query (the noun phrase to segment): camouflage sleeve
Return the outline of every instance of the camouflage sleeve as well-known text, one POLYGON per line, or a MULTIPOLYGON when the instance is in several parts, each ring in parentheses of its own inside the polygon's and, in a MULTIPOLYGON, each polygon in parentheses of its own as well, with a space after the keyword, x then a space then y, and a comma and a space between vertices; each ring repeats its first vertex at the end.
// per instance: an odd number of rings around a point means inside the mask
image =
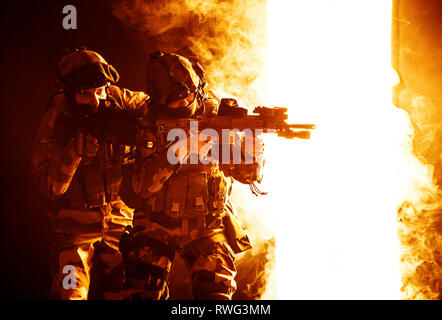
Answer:
MULTIPOLYGON (((264 162, 262 155, 262 150, 255 150, 256 146, 261 145, 256 143, 257 138, 253 136, 251 144, 247 144, 247 139, 242 134, 236 133, 232 135, 230 140, 231 148, 230 154, 233 155, 233 148, 239 148, 241 151, 241 163, 236 162, 231 158, 230 164, 219 164, 219 167, 227 177, 231 177, 240 182, 246 184, 251 184, 255 182, 260 183, 262 178, 262 170, 264 162)), ((218 115, 220 109, 227 106, 227 110, 225 107, 222 115, 230 115, 234 114, 235 109, 239 107, 235 99, 223 99, 219 101, 215 98, 214 103, 218 102, 219 106, 214 109, 218 115)))
POLYGON ((148 95, 143 92, 139 91, 133 91, 115 86, 109 86, 108 91, 109 95, 115 99, 118 103, 120 105, 125 109, 134 110, 139 110, 145 106, 145 101, 149 98, 148 95))
POLYGON ((139 196, 145 199, 160 191, 166 181, 180 168, 180 164, 170 164, 167 158, 167 151, 163 152, 157 153, 145 159, 144 162, 135 168, 132 178, 132 186, 135 193, 139 196))
POLYGON ((74 141, 72 140, 63 146, 59 143, 54 131, 55 122, 59 114, 63 111, 64 95, 56 95, 53 100, 51 108, 45 114, 40 124, 34 143, 32 153, 32 168, 34 180, 45 196, 51 198, 55 198, 64 194, 68 188, 79 164, 82 158, 77 155, 75 150, 74 141))
MULTIPOLYGON (((175 165, 170 164, 167 159, 167 152, 156 153, 144 158, 142 162, 131 169, 131 191, 135 192, 136 195, 145 199, 149 197, 160 190, 169 177, 179 168, 179 164, 175 165)), ((116 99, 119 104, 125 109, 148 112, 148 111, 145 101, 150 97, 142 92, 136 91, 132 91, 114 86, 109 86, 108 91, 112 97, 116 99)))

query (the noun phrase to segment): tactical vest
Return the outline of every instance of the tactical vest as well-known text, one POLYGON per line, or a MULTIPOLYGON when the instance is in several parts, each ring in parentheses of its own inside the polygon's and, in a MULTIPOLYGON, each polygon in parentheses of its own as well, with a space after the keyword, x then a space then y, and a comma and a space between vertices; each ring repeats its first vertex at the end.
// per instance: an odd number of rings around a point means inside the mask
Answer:
POLYGON ((182 219, 184 218, 198 220, 198 228, 204 228, 207 219, 222 216, 228 195, 231 189, 231 180, 225 177, 223 173, 219 169, 217 165, 199 165, 182 165, 180 169, 167 180, 160 191, 146 200, 146 205, 148 205, 153 213, 161 213, 168 217, 175 219, 182 219))
POLYGON ((61 206, 74 209, 86 210, 105 206, 110 203, 120 199, 119 195, 122 179, 122 166, 126 160, 125 157, 128 147, 121 145, 117 145, 113 143, 106 142, 100 144, 96 157, 88 161, 83 159, 78 168, 66 193, 59 200, 61 206))
MULTIPOLYGON (((131 147, 122 144, 113 133, 104 135, 99 140, 99 149, 96 155, 93 159, 83 158, 73 177, 70 185, 66 192, 62 197, 58 199, 56 204, 58 209, 65 208, 86 210, 103 207, 115 201, 120 200, 119 194, 122 181, 122 166, 127 163, 132 150, 131 147)), ((66 145, 72 137, 75 128, 67 128, 57 137, 61 145, 66 145)), ((71 118, 60 115, 60 125, 57 127, 69 127, 71 118)), ((113 103, 109 108, 116 108, 113 103)), ((57 117, 56 124, 59 119, 57 117)))
MULTIPOLYGON (((228 199, 232 189, 232 178, 225 175, 217 164, 208 165, 198 164, 182 164, 165 182, 159 191, 146 198, 142 198, 133 191, 131 182, 133 175, 137 173, 129 169, 122 189, 123 197, 126 203, 131 203, 137 210, 141 210, 143 217, 147 217, 152 221, 170 229, 181 228, 181 235, 186 236, 196 229, 201 231, 210 224, 211 228, 205 239, 217 240, 209 233, 213 231, 215 236, 222 236, 232 249, 234 253, 242 252, 251 248, 250 242, 244 228, 239 221, 234 209, 228 199)), ((160 151, 165 151, 165 137, 149 129, 143 129, 140 133, 141 140, 137 146, 138 161, 142 161, 160 151)), ((151 127, 155 126, 156 118, 155 113, 148 109, 146 115, 151 127)), ((206 115, 213 114, 213 110, 206 107, 206 115)))
MULTIPOLYGON (((147 198, 143 203, 143 207, 149 211, 153 220, 159 219, 161 224, 171 227, 182 225, 182 220, 194 221, 199 229, 204 228, 207 223, 213 218, 220 217, 224 214, 225 206, 232 187, 232 179, 225 176, 217 164, 208 165, 198 164, 182 164, 177 172, 174 173, 164 184, 161 189, 153 195, 147 198)), ((142 129, 141 134, 144 138, 138 146, 138 155, 141 161, 157 152, 165 151, 165 146, 170 143, 166 140, 166 134, 152 132, 148 129, 142 129)), ((148 118, 151 125, 154 126, 157 118, 157 106, 153 103, 148 107, 151 107, 148 118)), ((212 113, 212 109, 206 108, 204 114, 208 115, 212 113)))

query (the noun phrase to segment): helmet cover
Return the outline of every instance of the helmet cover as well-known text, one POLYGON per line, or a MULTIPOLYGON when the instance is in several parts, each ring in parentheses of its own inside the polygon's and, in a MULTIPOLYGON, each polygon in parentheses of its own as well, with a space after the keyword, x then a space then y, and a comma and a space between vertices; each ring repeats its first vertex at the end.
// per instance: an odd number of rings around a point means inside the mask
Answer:
POLYGON ((115 68, 106 62, 106 60, 100 55, 94 51, 83 49, 76 49, 62 56, 57 66, 57 77, 59 82, 63 87, 71 89, 79 89, 87 87, 94 88, 103 86, 110 82, 111 83, 116 83, 119 79, 119 75, 115 68))

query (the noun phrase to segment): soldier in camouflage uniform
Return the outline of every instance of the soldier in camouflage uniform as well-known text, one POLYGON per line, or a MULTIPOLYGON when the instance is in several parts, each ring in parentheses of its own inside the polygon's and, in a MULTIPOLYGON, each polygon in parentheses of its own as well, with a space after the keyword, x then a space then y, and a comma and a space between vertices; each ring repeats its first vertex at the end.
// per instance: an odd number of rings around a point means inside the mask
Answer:
MULTIPOLYGON (((233 206, 228 199, 231 189, 233 178, 243 183, 251 184, 261 178, 261 164, 256 161, 251 165, 187 164, 182 163, 190 156, 190 150, 184 153, 177 164, 171 164, 167 157, 167 149, 162 151, 145 143, 137 149, 140 153, 130 179, 123 181, 122 198, 136 208, 134 215, 134 228, 126 233, 121 240, 120 247, 124 257, 126 269, 126 284, 122 294, 129 299, 166 299, 170 296, 167 282, 175 252, 182 257, 190 271, 192 283, 192 292, 195 299, 216 300, 230 300, 236 289, 234 255, 252 247, 243 227, 239 222, 233 206)), ((156 119, 173 118, 211 117, 216 116, 217 112, 215 105, 207 100, 204 93, 204 72, 199 64, 191 64, 187 58, 174 54, 155 53, 151 57, 147 72, 147 93, 150 97, 146 112, 149 120, 154 124, 156 119)))
POLYGON ((122 179, 122 169, 129 147, 121 144, 111 135, 101 142, 94 136, 78 127, 71 131, 62 124, 74 123, 76 115, 84 113, 98 114, 99 108, 103 108, 134 113, 144 105, 148 97, 143 93, 122 89, 110 84, 117 82, 119 78, 117 71, 102 58, 98 53, 81 48, 67 53, 60 59, 57 69, 57 81, 61 88, 51 99, 49 107, 42 120, 36 136, 33 152, 33 171, 35 180, 38 186, 47 197, 55 200, 55 208, 50 214, 54 231, 52 254, 53 258, 53 280, 49 299, 87 299, 88 295, 92 268, 99 265, 103 272, 101 280, 104 299, 119 299, 122 282, 124 275, 118 244, 124 229, 132 223, 133 211, 119 198, 119 190, 122 179), (74 281, 66 281, 68 276, 73 276, 74 281))

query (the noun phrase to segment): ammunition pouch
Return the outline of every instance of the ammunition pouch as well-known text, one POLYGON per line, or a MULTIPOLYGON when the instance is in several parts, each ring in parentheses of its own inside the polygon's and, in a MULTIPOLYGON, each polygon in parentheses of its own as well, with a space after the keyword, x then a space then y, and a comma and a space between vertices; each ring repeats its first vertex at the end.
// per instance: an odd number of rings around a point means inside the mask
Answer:
POLYGON ((164 212, 167 216, 177 218, 186 216, 186 206, 188 183, 188 179, 187 175, 180 172, 169 179, 172 179, 167 184, 165 209, 164 212))
POLYGON ((233 205, 229 201, 226 205, 227 214, 223 217, 224 231, 227 242, 235 254, 243 252, 252 248, 250 241, 244 228, 240 222, 235 212, 233 205))
POLYGON ((84 182, 86 201, 86 206, 89 208, 102 207, 106 205, 106 196, 105 187, 103 179, 103 172, 94 168, 88 167, 85 169, 84 182))
POLYGON ((128 207, 133 208, 144 208, 146 199, 138 195, 134 190, 132 184, 132 180, 134 169, 134 164, 130 164, 123 166, 122 171, 123 171, 122 176, 123 176, 119 195, 122 200, 128 207))
POLYGON ((222 215, 227 197, 228 189, 228 182, 216 166, 192 165, 183 165, 178 172, 168 179, 161 190, 152 197, 146 200, 147 206, 151 208, 151 216, 153 220, 164 226, 175 228, 181 225, 184 233, 188 233, 189 226, 192 230, 195 224, 197 229, 202 230, 214 217, 222 215))
MULTIPOLYGON (((199 217, 187 218, 175 218, 168 216, 163 212, 150 212, 150 220, 157 223, 166 228, 171 229, 182 228, 184 223, 187 227, 189 230, 198 229, 202 226, 199 217)), ((189 231, 184 230, 185 234, 189 231)))
POLYGON ((109 203, 115 202, 115 201, 119 200, 119 192, 121 187, 122 181, 122 170, 121 165, 113 165, 113 166, 104 170, 105 187, 106 195, 106 201, 109 203))
POLYGON ((219 232, 209 237, 195 240, 185 246, 183 256, 185 261, 189 268, 195 263, 199 256, 208 254, 215 249, 216 243, 223 242, 227 242, 226 236, 223 232, 219 232))
POLYGON ((188 218, 203 217, 207 215, 209 211, 207 204, 208 202, 208 185, 207 172, 202 171, 190 172, 181 171, 174 175, 168 183, 166 193, 167 193, 164 211, 167 216, 178 218, 188 218))
POLYGON ((121 164, 115 164, 104 169, 91 165, 79 167, 66 193, 59 199, 57 206, 61 208, 67 207, 71 209, 88 210, 103 207, 110 203, 114 202, 120 199, 119 194, 122 181, 122 171, 121 164))

